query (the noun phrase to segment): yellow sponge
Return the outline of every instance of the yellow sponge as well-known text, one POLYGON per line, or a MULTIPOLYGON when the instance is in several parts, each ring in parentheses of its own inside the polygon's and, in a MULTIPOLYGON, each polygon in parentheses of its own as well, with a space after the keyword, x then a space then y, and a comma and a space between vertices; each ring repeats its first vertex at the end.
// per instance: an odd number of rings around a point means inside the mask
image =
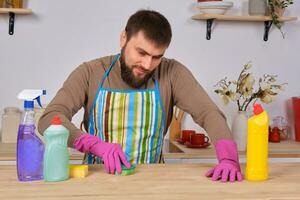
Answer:
POLYGON ((69 164, 69 173, 70 177, 77 178, 79 177, 80 178, 86 177, 88 174, 88 165, 75 165, 71 164, 70 166, 69 164))

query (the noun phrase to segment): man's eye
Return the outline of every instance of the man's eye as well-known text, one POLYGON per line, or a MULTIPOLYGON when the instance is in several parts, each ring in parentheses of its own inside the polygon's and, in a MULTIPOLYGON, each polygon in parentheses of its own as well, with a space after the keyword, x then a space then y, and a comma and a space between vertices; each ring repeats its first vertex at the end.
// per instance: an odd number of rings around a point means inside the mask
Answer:
POLYGON ((139 54, 143 56, 147 54, 144 52, 139 52, 139 54))

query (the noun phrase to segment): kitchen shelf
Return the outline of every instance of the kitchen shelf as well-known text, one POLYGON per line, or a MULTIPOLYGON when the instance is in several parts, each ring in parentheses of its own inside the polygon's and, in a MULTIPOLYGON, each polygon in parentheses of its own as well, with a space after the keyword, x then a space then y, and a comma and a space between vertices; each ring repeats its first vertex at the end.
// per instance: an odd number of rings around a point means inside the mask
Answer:
POLYGON ((0 14, 9 14, 9 35, 13 35, 14 33, 14 26, 15 18, 15 14, 20 14, 24 15, 25 14, 32 14, 32 10, 31 9, 19 8, 0 8, 0 14))
MULTIPOLYGON (((272 20, 270 16, 238 16, 230 15, 210 14, 198 14, 193 16, 192 15, 192 19, 197 20, 206 20, 207 22, 207 26, 206 39, 209 40, 211 39, 211 28, 214 21, 215 20, 224 21, 228 21, 257 22, 264 22, 265 29, 264 36, 264 41, 268 41, 268 37, 269 31, 272 25, 272 20)), ((292 21, 297 20, 297 17, 291 16, 286 16, 278 18, 280 19, 278 20, 282 22, 288 21, 292 21)))

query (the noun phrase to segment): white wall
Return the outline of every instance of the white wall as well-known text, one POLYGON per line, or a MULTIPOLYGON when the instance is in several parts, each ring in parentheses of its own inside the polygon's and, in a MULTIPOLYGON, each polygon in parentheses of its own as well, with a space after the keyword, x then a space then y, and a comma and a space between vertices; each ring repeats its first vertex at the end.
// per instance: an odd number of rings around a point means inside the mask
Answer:
MULTIPOLYGON (((173 39, 165 57, 176 58, 188 67, 220 108, 224 111, 230 122, 233 113, 237 110, 236 105, 232 104, 226 107, 222 103, 220 99, 213 91, 213 86, 217 81, 225 76, 235 79, 245 63, 252 61, 254 65, 252 71, 258 76, 267 73, 279 75, 279 81, 289 83, 285 91, 278 96, 277 100, 270 105, 266 106, 271 116, 287 115, 286 102, 293 96, 300 95, 300 86, 299 82, 300 70, 299 62, 300 42, 300 21, 285 23, 283 28, 286 33, 286 39, 282 39, 280 32, 272 27, 268 42, 263 42, 263 24, 255 22, 215 22, 210 42, 205 39, 206 22, 191 20, 191 16, 198 12, 195 6, 197 0, 133 0, 129 1, 117 0, 112 1, 96 0, 83 1, 79 0, 28 0, 27 7, 33 9, 34 15, 16 15, 15 32, 13 36, 8 35, 8 15, 0 15, 0 110, 7 106, 22 106, 22 102, 15 99, 18 92, 25 88, 46 88, 49 94, 43 98, 44 103, 48 103, 71 71, 84 61, 119 52, 119 35, 124 27, 129 16, 137 10, 143 8, 155 9, 165 15, 169 20, 173 29, 173 39)), ((232 0, 235 4, 229 14, 247 14, 247 0, 232 0)), ((297 16, 300 11, 300 2, 295 0, 295 4, 287 9, 286 14, 297 16)), ((188 128, 201 129, 187 116, 184 127, 188 128)), ((75 119, 76 124, 80 121, 81 116, 77 115, 75 119)))

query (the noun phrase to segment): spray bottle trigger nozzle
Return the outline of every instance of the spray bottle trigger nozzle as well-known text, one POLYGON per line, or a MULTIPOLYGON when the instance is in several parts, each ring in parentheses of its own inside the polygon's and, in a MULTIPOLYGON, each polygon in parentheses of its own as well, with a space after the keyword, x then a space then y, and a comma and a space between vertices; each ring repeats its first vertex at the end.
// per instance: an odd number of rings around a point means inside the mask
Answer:
MULTIPOLYGON (((37 100, 38 105, 42 108, 42 105, 40 100, 40 96, 36 97, 38 98, 34 98, 37 100)), ((43 91, 43 93, 44 93, 44 92, 43 91)))
MULTIPOLYGON (((41 102, 40 97, 39 95, 36 99, 38 104, 41 108, 43 108, 41 102)), ((46 95, 46 90, 42 90, 42 95, 46 95)))

